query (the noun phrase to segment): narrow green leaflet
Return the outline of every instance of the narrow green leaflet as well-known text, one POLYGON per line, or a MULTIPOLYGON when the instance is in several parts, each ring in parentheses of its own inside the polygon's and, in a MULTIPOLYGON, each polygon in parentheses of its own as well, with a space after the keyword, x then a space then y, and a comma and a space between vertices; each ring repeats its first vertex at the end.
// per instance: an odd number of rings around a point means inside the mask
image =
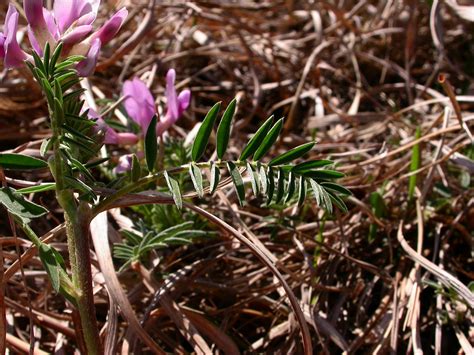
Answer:
POLYGON ((96 195, 94 191, 86 184, 82 181, 74 177, 65 175, 64 178, 65 181, 69 187, 76 189, 82 192, 85 195, 82 197, 91 196, 95 199, 96 195))
POLYGON ((0 188, 0 202, 9 212, 18 217, 26 223, 28 223, 31 219, 40 217, 49 212, 48 210, 41 206, 37 204, 27 200, 24 196, 18 193, 14 190, 8 187, 0 188))
POLYGON ((222 102, 218 102, 211 108, 205 117, 200 127, 195 139, 192 149, 192 160, 196 162, 201 158, 204 153, 206 148, 217 116, 222 102))
POLYGON ((233 162, 228 162, 227 165, 228 169, 236 190, 240 205, 243 206, 243 203, 245 199, 245 190, 243 180, 241 174, 239 170, 233 162))
POLYGON ((11 153, 0 153, 0 165, 3 169, 10 170, 8 169, 17 170, 28 170, 44 168, 48 166, 47 162, 33 157, 21 154, 11 153))
POLYGON ((326 191, 314 180, 310 178, 310 183, 318 206, 319 206, 325 209, 328 213, 332 213, 332 203, 330 198, 326 191))
POLYGON ((212 163, 212 165, 210 169, 211 173, 210 190, 210 194, 212 195, 216 190, 220 180, 220 171, 218 167, 217 167, 215 163, 212 163))
POLYGON ((268 133, 263 140, 262 144, 260 145, 254 155, 254 160, 258 161, 259 160, 264 156, 276 141, 278 138, 280 133, 283 126, 283 118, 281 118, 274 124, 268 133))
POLYGON ((260 168, 257 164, 257 167, 260 179, 261 186, 261 190, 263 194, 266 194, 268 189, 268 183, 267 174, 266 170, 264 166, 260 166, 260 168))
POLYGON ((147 166, 150 172, 154 171, 157 157, 157 152, 158 148, 157 143, 156 129, 157 121, 157 117, 158 116, 154 115, 148 127, 145 137, 144 145, 145 155, 147 166))
POLYGON ((284 194, 285 188, 285 175, 283 170, 281 169, 278 170, 277 179, 277 192, 275 200, 275 203, 279 203, 282 199, 284 194))
POLYGON ((174 201, 177 207, 181 210, 182 208, 182 198, 178 182, 173 177, 169 175, 167 171, 164 171, 164 176, 168 187, 172 195, 174 201))
POLYGON ((141 176, 141 170, 140 163, 137 156, 134 153, 132 156, 132 160, 130 178, 131 182, 135 182, 139 180, 141 176))
POLYGON ((49 70, 50 54, 50 47, 49 43, 46 43, 43 56, 43 61, 45 65, 46 76, 47 75, 49 75, 49 70))
POLYGON ((250 178, 252 189, 255 196, 258 196, 259 194, 259 176, 257 172, 255 171, 254 170, 249 162, 247 162, 246 167, 247 167, 247 171, 250 178))
POLYGON ((41 243, 39 247, 39 256, 50 279, 53 288, 57 293, 60 289, 60 272, 62 267, 61 264, 64 264, 64 261, 59 253, 47 244, 41 243))
POLYGON ((259 128, 255 134, 249 141, 247 145, 241 154, 239 160, 243 161, 255 153, 255 152, 261 144, 271 127, 273 120, 273 114, 265 121, 263 125, 259 128))
POLYGON ((328 160, 311 160, 313 161, 309 161, 298 164, 292 168, 292 171, 297 174, 300 174, 305 172, 308 171, 325 166, 333 164, 335 162, 328 160))
POLYGON ((269 164, 270 166, 279 165, 285 164, 290 162, 301 157, 312 149, 316 142, 310 142, 305 144, 304 144, 294 148, 290 150, 271 160, 269 164))
POLYGON ((298 199, 298 206, 302 206, 306 198, 306 182, 304 177, 300 175, 299 180, 298 199))
POLYGON ((291 199, 293 197, 296 187, 296 183, 295 176, 293 172, 290 172, 289 175, 287 189, 287 193, 285 199, 285 203, 288 203, 291 199))
POLYGON ((328 194, 333 203, 343 212, 347 212, 348 210, 347 206, 341 198, 341 197, 337 195, 337 194, 330 190, 326 190, 326 191, 328 194))
POLYGON ((203 189, 203 180, 201 171, 198 166, 194 163, 189 164, 189 173, 194 187, 199 197, 202 198, 204 194, 203 189))
POLYGON ((302 174, 306 177, 309 177, 313 179, 336 179, 341 178, 345 176, 345 174, 337 171, 331 170, 314 170, 310 171, 307 171, 302 174))
POLYGON ((337 184, 330 182, 322 182, 321 185, 326 189, 332 190, 339 193, 343 195, 348 195, 348 196, 352 195, 352 192, 346 188, 338 184, 337 184))
POLYGON ((51 59, 49 65, 49 72, 52 73, 54 72, 56 64, 61 54, 62 48, 63 48, 63 44, 64 43, 60 42, 55 49, 51 57, 51 59))
POLYGON ((17 193, 26 194, 40 192, 54 190, 56 186, 56 184, 54 183, 46 183, 38 185, 24 188, 16 190, 17 193))
POLYGON ((48 139, 44 139, 41 145, 40 150, 40 155, 43 157, 45 157, 46 153, 49 151, 52 146, 53 142, 53 139, 46 138, 48 139))
POLYGON ((222 159, 227 149, 228 144, 231 130, 231 124, 233 117, 235 113, 236 105, 236 99, 234 98, 229 104, 226 109, 217 130, 217 140, 216 144, 217 148, 217 155, 219 159, 222 159))
POLYGON ((267 205, 269 205, 270 204, 274 194, 275 189, 274 172, 272 167, 268 167, 267 178, 267 189, 266 193, 267 201, 267 205))

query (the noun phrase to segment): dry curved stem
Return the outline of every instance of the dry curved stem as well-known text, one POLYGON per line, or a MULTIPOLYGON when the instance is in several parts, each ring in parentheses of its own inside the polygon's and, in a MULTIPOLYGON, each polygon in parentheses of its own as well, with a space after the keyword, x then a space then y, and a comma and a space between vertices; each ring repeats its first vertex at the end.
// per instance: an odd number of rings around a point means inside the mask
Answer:
POLYGON ((456 278, 449 273, 442 269, 438 266, 418 253, 412 248, 410 246, 403 236, 403 221, 401 221, 398 229, 397 238, 400 244, 405 251, 411 259, 418 263, 424 268, 436 277, 445 287, 454 289, 457 293, 470 307, 470 308, 474 308, 474 294, 463 284, 456 278))
POLYGON ((108 225, 106 212, 95 215, 90 224, 91 236, 101 270, 103 274, 109 293, 114 299, 119 306, 124 316, 139 338, 157 354, 166 354, 155 342, 148 333, 143 330, 127 297, 121 286, 117 276, 112 262, 112 258, 108 242, 108 225))
MULTIPOLYGON (((201 208, 190 203, 184 202, 183 207, 190 209, 202 216, 223 230, 232 235, 242 243, 247 246, 250 250, 261 262, 265 264, 279 281, 284 289, 289 299, 299 325, 302 335, 305 354, 309 355, 313 353, 310 332, 303 313, 296 297, 282 275, 271 260, 253 243, 246 237, 231 226, 217 217, 201 208)), ((123 196, 107 208, 121 208, 141 204, 174 204, 172 197, 161 193, 153 192, 147 192, 145 193, 131 194, 123 196)), ((97 210, 93 213, 97 215, 104 211, 97 210)), ((102 222, 100 228, 104 228, 104 222, 102 222)))

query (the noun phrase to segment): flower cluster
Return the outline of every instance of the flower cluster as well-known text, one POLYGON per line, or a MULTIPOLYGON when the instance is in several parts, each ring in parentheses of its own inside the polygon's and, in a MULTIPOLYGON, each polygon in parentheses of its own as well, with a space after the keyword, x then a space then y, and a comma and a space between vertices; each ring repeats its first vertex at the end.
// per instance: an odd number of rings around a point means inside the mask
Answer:
MULTIPOLYGON (((52 11, 44 8, 42 0, 24 0, 24 10, 28 25, 28 36, 33 49, 41 56, 47 42, 53 51, 59 42, 63 42, 63 49, 62 56, 80 55, 86 58, 77 65, 79 76, 89 76, 94 70, 101 47, 110 41, 117 34, 128 14, 127 10, 123 8, 116 13, 100 28, 95 33, 92 25, 96 18, 100 0, 55 0, 52 11)), ((10 4, 5 19, 4 32, 0 34, 0 56, 4 58, 4 64, 6 68, 20 67, 25 60, 32 58, 21 49, 16 39, 19 15, 14 5, 10 4)))
MULTIPOLYGON (((101 130, 105 131, 104 144, 117 144, 132 145, 137 143, 144 136, 153 117, 156 113, 155 100, 152 94, 143 81, 136 77, 131 80, 126 81, 123 86, 122 94, 124 97, 124 106, 130 118, 140 126, 141 130, 140 136, 130 132, 117 132, 113 129, 105 124, 105 122, 91 111, 89 111, 91 118, 96 118, 99 126, 101 130)), ((167 109, 166 114, 158 123, 156 129, 158 136, 162 136, 181 116, 188 107, 190 103, 191 94, 190 90, 184 90, 177 94, 175 86, 176 73, 174 69, 170 69, 167 73, 166 78, 166 88, 165 93, 167 101, 167 109)), ((124 155, 120 159, 115 172, 123 172, 129 170, 131 165, 131 155, 124 155)))

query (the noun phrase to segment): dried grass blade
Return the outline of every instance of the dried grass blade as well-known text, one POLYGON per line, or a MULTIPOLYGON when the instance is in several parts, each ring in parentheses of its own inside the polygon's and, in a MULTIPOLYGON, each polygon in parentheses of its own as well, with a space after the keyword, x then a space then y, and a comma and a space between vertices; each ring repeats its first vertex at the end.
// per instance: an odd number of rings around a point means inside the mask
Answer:
POLYGON ((99 264, 101 272, 103 273, 109 294, 113 297, 119 306, 123 315, 127 320, 130 326, 141 340, 155 352, 159 354, 166 354, 144 330, 141 326, 125 293, 122 288, 118 279, 113 265, 112 258, 108 241, 108 222, 106 212, 98 214, 92 221, 90 225, 91 235, 99 264))

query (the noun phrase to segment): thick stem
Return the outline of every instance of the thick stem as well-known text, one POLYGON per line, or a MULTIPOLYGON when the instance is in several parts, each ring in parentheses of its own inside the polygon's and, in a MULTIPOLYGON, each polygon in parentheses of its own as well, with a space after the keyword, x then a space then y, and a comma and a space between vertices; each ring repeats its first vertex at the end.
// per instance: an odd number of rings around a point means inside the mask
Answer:
POLYGON ((78 311, 80 316, 83 335, 87 348, 88 354, 93 355, 101 353, 101 345, 95 309, 93 291, 90 254, 89 237, 89 226, 91 218, 91 214, 89 206, 84 202, 80 202, 78 208, 70 191, 62 191, 59 200, 65 211, 65 219, 73 284, 78 294, 76 298, 78 311))

